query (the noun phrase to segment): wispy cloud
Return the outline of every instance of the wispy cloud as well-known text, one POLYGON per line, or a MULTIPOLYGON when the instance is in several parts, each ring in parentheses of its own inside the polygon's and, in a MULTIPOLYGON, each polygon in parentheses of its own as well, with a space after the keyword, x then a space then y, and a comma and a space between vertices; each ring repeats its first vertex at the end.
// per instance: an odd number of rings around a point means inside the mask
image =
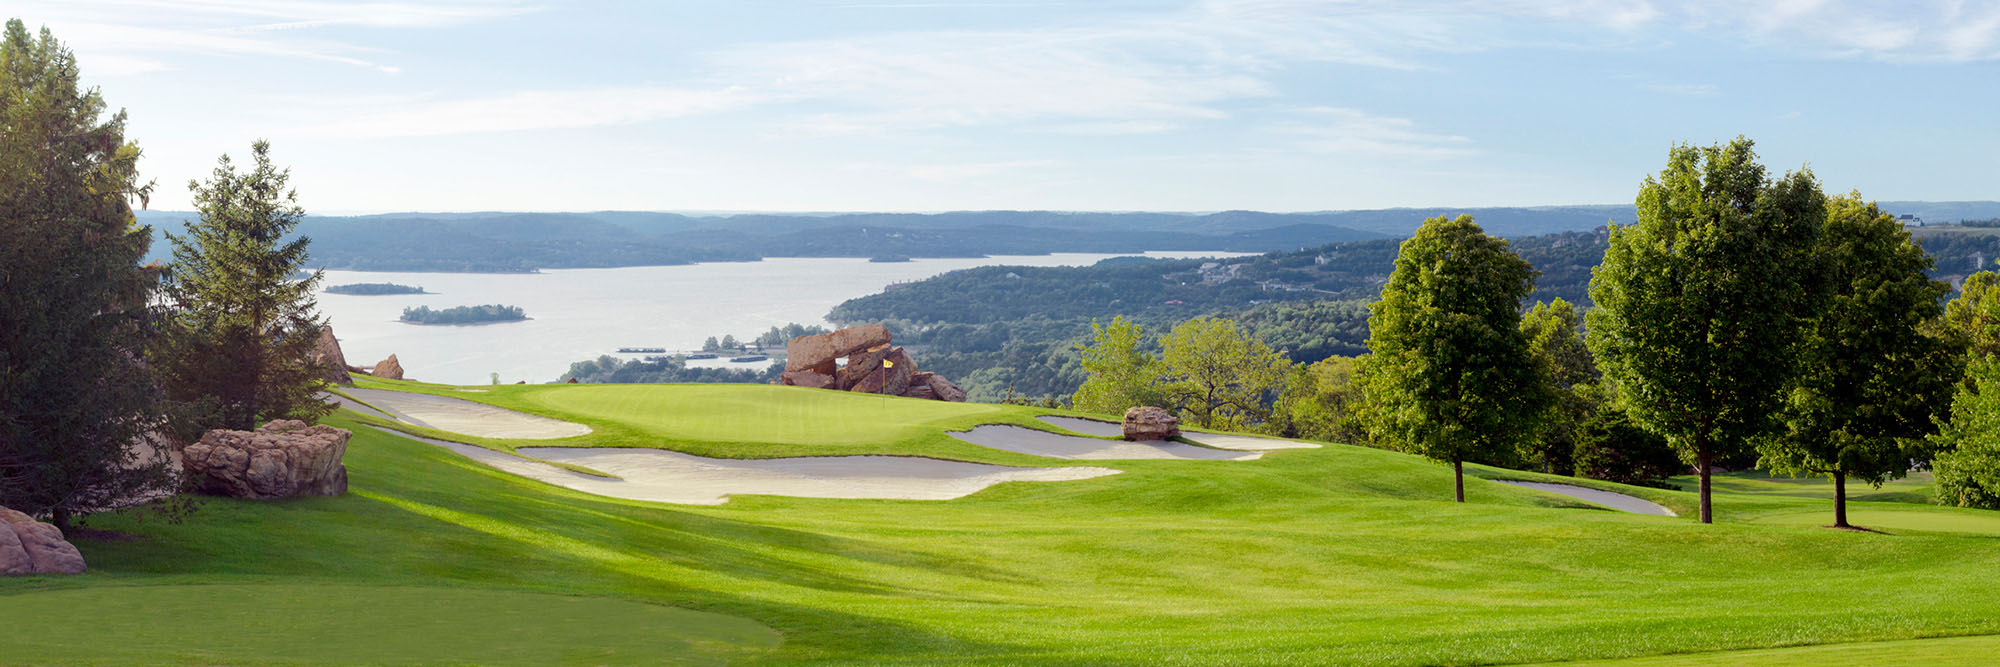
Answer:
POLYGON ((621 87, 592 89, 525 91, 484 97, 449 100, 378 100, 373 106, 388 106, 392 109, 346 113, 341 119, 289 129, 285 134, 309 137, 347 139, 408 137, 611 126, 714 113, 747 106, 759 100, 755 94, 741 89, 699 90, 667 88, 621 87))
POLYGON ((1650 91, 1670 95, 1693 97, 1711 97, 1719 94, 1720 90, 1718 86, 1711 84, 1670 83, 1645 83, 1640 85, 1641 88, 1650 91))
POLYGON ((364 67, 387 73, 400 72, 400 66, 379 61, 380 53, 368 47, 312 36, 312 28, 347 26, 393 29, 442 27, 536 11, 536 7, 511 0, 487 0, 344 3, 291 0, 61 0, 28 0, 15 12, 56 29, 63 40, 105 66, 92 68, 94 75, 119 76, 174 69, 173 56, 253 56, 306 59, 364 67))
POLYGON ((1425 132, 1411 119, 1376 115, 1355 109, 1334 107, 1315 107, 1296 111, 1298 119, 1277 124, 1272 129, 1288 137, 1288 148, 1315 153, 1411 158, 1447 158, 1477 154, 1471 139, 1463 136, 1425 132))

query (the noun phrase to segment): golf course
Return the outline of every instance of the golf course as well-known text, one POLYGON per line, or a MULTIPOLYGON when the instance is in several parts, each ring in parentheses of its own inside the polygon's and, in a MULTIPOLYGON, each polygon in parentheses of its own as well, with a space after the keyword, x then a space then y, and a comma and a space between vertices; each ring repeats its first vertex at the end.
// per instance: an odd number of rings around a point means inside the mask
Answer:
POLYGON ((351 431, 348 495, 275 501, 208 499, 181 524, 130 512, 92 516, 79 546, 92 567, 86 576, 0 579, 0 627, 28 629, 0 634, 0 663, 169 664, 454 663, 507 664, 818 663, 1481 664, 1608 661, 1614 664, 1920 664, 2000 650, 2000 592, 1991 587, 2000 523, 1991 513, 1922 504, 1920 482, 1901 493, 1851 503, 1856 522, 1881 533, 1825 530, 1827 503, 1812 482, 1746 478, 1719 485, 1716 525, 1689 520, 1693 494, 1468 466, 1474 477, 1561 482, 1629 494, 1673 509, 1680 517, 1632 515, 1541 491, 1470 479, 1467 504, 1453 504, 1450 469, 1404 453, 1335 444, 1265 451, 1257 460, 1088 460, 1117 472, 1078 479, 1001 483, 953 500, 817 498, 735 493, 720 505, 669 504, 590 494, 504 472, 408 435, 530 456, 544 448, 650 448, 721 459, 852 456, 925 458, 1011 468, 1061 468, 1079 463, 982 447, 949 436, 988 423, 1059 433, 1043 416, 1091 416, 1007 405, 950 403, 757 385, 528 385, 463 389, 361 378, 357 394, 438 395, 589 427, 588 434, 536 439, 473 437, 346 409, 325 422, 351 431))

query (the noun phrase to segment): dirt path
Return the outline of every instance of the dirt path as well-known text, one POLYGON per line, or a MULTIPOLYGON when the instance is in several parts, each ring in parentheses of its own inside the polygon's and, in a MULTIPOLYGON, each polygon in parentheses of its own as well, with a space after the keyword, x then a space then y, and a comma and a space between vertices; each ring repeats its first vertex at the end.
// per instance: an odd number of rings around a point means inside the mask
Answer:
MULTIPOLYGON (((1183 438, 1212 448, 1242 451, 1254 451, 1320 448, 1318 444, 1273 438, 1232 434, 1220 434, 1188 431, 1183 433, 1183 438)), ((1122 424, 1093 419, 1057 416, 1042 416, 1037 418, 1046 423, 1078 433, 1104 437, 1122 437, 1122 424)))

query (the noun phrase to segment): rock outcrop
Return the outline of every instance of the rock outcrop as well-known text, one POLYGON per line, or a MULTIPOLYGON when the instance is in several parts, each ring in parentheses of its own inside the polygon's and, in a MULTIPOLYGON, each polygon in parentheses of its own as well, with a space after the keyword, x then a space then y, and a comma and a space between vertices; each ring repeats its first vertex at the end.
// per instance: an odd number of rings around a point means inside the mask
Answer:
POLYGON ((949 381, 932 373, 919 372, 915 362, 904 349, 893 345, 891 334, 884 324, 870 324, 826 333, 797 337, 787 344, 786 370, 776 383, 783 385, 902 396, 938 400, 963 401, 966 396, 964 391, 949 381))
POLYGON ((274 420, 256 431, 212 430, 182 452, 185 472, 199 480, 201 492, 232 497, 262 499, 322 495, 342 495, 347 489, 347 471, 341 461, 351 432, 323 425, 308 426, 296 420, 274 420))
POLYGON ((1125 440, 1138 441, 1165 440, 1180 436, 1181 432, 1178 428, 1178 418, 1163 408, 1147 406, 1129 408, 1124 415, 1122 431, 1125 440))
POLYGON ((353 382, 347 364, 331 325, 324 327, 310 358, 314 363, 325 366, 327 370, 324 379, 330 383, 350 386, 353 382))
POLYGON ((404 371, 395 353, 373 366, 370 374, 375 377, 389 379, 400 380, 404 379, 404 371))
POLYGON ((86 564, 79 551, 62 537, 61 531, 53 525, 37 521, 24 513, 0 506, 0 576, 11 576, 49 574, 80 574, 86 571, 86 564))

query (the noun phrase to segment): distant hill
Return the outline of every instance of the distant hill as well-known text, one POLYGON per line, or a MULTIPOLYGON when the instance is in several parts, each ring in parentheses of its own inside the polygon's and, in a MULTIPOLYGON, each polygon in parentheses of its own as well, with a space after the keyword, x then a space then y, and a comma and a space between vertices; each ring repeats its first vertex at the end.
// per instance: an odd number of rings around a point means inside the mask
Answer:
MULTIPOLYGON (((1598 229, 1608 222, 1629 223, 1636 217, 1631 204, 1527 207, 1434 207, 1288 213, 1229 211, 1210 213, 1138 212, 973 211, 937 213, 712 214, 630 211, 566 213, 475 212, 399 213, 343 217, 309 216, 299 231, 314 238, 312 266, 362 270, 522 272, 545 268, 580 268, 679 264, 709 261, 750 261, 765 257, 957 257, 1064 252, 1135 252, 1151 250, 1290 251, 1339 242, 1403 238, 1428 217, 1471 214, 1488 232, 1513 238, 1598 229)), ((1884 202, 1885 210, 1938 222, 2000 217, 2000 202, 1884 202)), ((161 230, 178 228, 189 212, 141 211, 138 219, 161 230)), ((160 241, 150 257, 165 258, 170 250, 160 241)))

